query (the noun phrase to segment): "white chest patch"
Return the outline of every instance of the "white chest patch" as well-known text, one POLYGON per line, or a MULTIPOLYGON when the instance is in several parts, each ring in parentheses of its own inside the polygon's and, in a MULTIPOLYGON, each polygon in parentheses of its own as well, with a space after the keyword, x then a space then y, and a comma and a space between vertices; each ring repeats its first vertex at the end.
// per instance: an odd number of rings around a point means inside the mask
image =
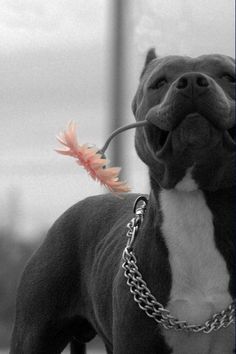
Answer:
MULTIPOLYGON (((205 201, 204 194, 198 189, 189 192, 178 189, 164 190, 160 192, 160 201, 163 217, 162 231, 169 253, 169 258, 172 275, 172 286, 168 308, 172 314, 180 320, 185 320, 192 324, 202 324, 213 314, 226 308, 232 301, 231 297, 228 291, 229 281, 229 275, 225 261, 217 249, 215 244, 214 237, 213 216, 205 201)), ((165 335, 168 342, 172 349, 174 354, 198 354, 219 353, 213 349, 213 336, 201 334, 200 335, 192 334, 190 335, 183 332, 166 331, 165 335)), ((225 354, 232 353, 232 344, 225 354)), ((213 335, 217 335, 219 341, 219 331, 213 335)), ((227 341, 229 346, 229 339, 227 334, 227 341)))

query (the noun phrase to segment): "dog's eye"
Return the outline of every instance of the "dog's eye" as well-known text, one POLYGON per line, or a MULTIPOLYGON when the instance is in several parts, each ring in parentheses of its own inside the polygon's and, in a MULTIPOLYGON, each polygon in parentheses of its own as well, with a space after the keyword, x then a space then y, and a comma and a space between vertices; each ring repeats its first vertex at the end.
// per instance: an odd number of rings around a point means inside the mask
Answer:
POLYGON ((221 77, 231 83, 235 83, 235 76, 229 74, 225 74, 221 77))
POLYGON ((154 90, 158 89, 164 86, 167 82, 167 81, 165 77, 163 77, 159 79, 154 82, 154 83, 150 85, 150 88, 154 90))

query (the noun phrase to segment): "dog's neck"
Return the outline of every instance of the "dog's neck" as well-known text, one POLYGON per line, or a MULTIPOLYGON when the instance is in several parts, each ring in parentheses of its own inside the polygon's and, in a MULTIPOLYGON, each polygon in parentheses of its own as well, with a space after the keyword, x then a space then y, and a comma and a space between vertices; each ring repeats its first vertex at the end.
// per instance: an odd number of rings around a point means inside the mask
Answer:
POLYGON ((186 257, 191 256, 212 258, 210 263, 214 263, 221 258, 224 260, 227 269, 218 262, 219 267, 212 270, 220 276, 221 272, 229 272, 229 291, 232 297, 234 292, 233 286, 234 258, 234 248, 233 243, 235 233, 234 210, 234 187, 219 190, 212 192, 203 191, 195 188, 194 181, 184 180, 173 189, 169 190, 162 189, 151 179, 152 190, 150 196, 151 209, 155 209, 159 216, 160 229, 169 253, 182 252, 189 252, 186 257), (195 251, 190 248, 195 246, 195 251), (220 257, 217 256, 217 252, 220 257))
MULTIPOLYGON (((202 212, 196 208, 201 207, 196 202, 200 195, 201 196, 203 201, 204 199, 207 208, 209 209, 213 217, 213 221, 215 242, 219 245, 229 242, 232 246, 235 233, 235 221, 234 223, 235 215, 235 186, 214 191, 207 191, 194 188, 194 181, 188 181, 185 184, 184 178, 175 188, 168 190, 162 189, 155 180, 155 179, 150 178, 151 185, 150 200, 151 208, 159 213, 160 216, 163 212, 161 205, 161 196, 174 196, 178 199, 179 205, 177 206, 172 205, 173 211, 176 207, 175 213, 178 215, 178 208, 188 200, 195 203, 195 214, 202 212)), ((221 252, 224 252, 223 248, 221 252)))

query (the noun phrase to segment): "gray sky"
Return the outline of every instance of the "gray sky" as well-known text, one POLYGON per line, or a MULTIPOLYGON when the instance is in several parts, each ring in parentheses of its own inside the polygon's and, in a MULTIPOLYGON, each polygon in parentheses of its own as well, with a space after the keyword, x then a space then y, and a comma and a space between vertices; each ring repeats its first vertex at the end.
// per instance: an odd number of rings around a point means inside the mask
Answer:
MULTIPOLYGON (((13 210, 16 217, 16 228, 29 235, 40 225, 50 223, 69 206, 85 196, 102 192, 101 187, 92 181, 71 160, 56 155, 53 149, 57 146, 55 135, 73 118, 80 125, 79 136, 82 142, 91 142, 101 146, 108 131, 108 122, 110 111, 110 89, 111 13, 111 0, 0 0, 0 115, 1 119, 0 140, 0 196, 2 203, 0 219, 10 223, 9 210, 13 210)), ((127 77, 128 97, 125 109, 128 121, 133 119, 130 110, 130 102, 134 93, 146 50, 151 46, 155 46, 159 55, 172 54, 195 55, 217 52, 234 56, 234 0, 127 0, 129 7, 128 18, 127 77)), ((129 134, 128 163, 131 171, 128 179, 134 191, 146 192, 145 174, 134 152, 132 132, 129 134)))
POLYGON ((136 14, 137 25, 135 31, 135 36, 136 44, 142 51, 151 46, 155 45, 161 56, 172 53, 176 54, 197 56, 202 54, 219 52, 223 54, 234 56, 234 48, 235 42, 234 38, 235 22, 235 0, 173 0, 146 0, 136 2, 136 14))
POLYGON ((0 4, 1 8, 0 16, 1 42, 0 47, 4 52, 21 51, 29 48, 32 49, 47 48, 52 46, 57 47, 72 47, 76 45, 88 45, 88 43, 103 42, 104 28, 104 24, 107 20, 107 7, 108 1, 104 0, 96 0, 95 2, 90 0, 52 0, 48 1, 44 0, 2 0, 0 4))

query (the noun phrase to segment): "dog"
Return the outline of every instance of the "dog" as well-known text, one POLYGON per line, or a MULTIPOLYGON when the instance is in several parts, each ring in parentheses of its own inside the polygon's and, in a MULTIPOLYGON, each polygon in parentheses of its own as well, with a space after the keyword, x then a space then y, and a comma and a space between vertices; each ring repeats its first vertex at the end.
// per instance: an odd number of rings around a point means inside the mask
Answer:
POLYGON ((121 199, 111 195, 102 195, 88 198, 74 205, 59 218, 49 231, 46 239, 27 264, 18 289, 15 323, 11 343, 10 354, 60 354, 67 344, 71 342, 71 353, 85 354, 86 344, 97 335, 103 340, 108 354, 229 354, 234 352, 234 301, 235 297, 234 278, 234 244, 235 226, 234 222, 235 150, 235 78, 234 59, 224 55, 206 55, 195 58, 178 56, 157 57, 153 49, 148 52, 132 107, 136 121, 147 120, 148 124, 136 129, 135 146, 139 157, 148 166, 150 179, 150 193, 147 199, 144 195, 136 201, 135 214, 132 207, 138 195, 129 193, 121 199))

